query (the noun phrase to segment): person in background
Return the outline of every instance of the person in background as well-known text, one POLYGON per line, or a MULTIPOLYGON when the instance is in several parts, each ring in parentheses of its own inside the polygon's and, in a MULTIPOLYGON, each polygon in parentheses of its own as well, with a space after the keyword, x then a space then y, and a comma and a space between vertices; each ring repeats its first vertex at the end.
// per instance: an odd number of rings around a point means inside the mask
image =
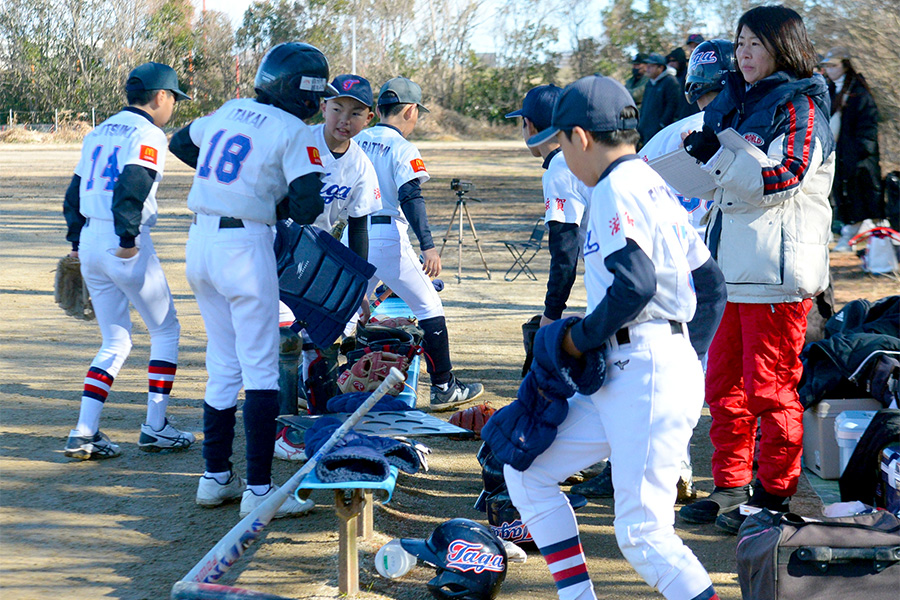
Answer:
POLYGON ((704 37, 699 34, 690 34, 687 39, 685 45, 689 51, 687 53, 689 57, 693 52, 696 47, 701 43, 705 41, 704 37))
POLYGON ((641 144, 645 143, 659 131, 675 121, 680 96, 684 95, 676 79, 666 72, 667 66, 665 60, 660 54, 652 53, 645 58, 646 74, 649 80, 645 89, 638 128, 641 138, 641 144))
MULTIPOLYGON (((668 66, 674 68, 676 72, 675 76, 679 85, 679 89, 683 91, 685 88, 688 65, 688 60, 684 51, 681 47, 677 47, 668 54, 665 59, 668 66)), ((678 95, 678 99, 676 113, 676 120, 680 120, 686 117, 699 112, 700 110, 695 102, 690 102, 684 93, 678 95)))
POLYGON ((834 206, 834 218, 842 223, 841 236, 833 252, 848 252, 852 250, 848 241, 859 232, 861 223, 866 219, 879 220, 884 218, 884 206, 881 194, 881 178, 878 127, 879 112, 866 80, 853 65, 850 52, 844 47, 837 47, 830 50, 821 62, 828 80, 829 91, 831 98, 831 129, 836 141, 836 166, 831 198, 834 206))
POLYGON ((639 110, 642 104, 645 88, 649 80, 645 73, 646 71, 646 66, 644 62, 648 55, 643 53, 637 53, 632 60, 632 75, 624 83, 625 87, 633 97, 636 106, 639 110))

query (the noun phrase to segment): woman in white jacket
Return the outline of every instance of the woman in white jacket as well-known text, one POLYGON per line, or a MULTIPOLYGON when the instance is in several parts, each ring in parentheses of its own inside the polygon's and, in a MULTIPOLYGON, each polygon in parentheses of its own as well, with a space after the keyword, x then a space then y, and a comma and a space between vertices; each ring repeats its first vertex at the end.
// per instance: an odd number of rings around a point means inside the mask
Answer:
POLYGON ((828 90, 823 76, 812 73, 817 57, 798 13, 782 6, 760 6, 742 15, 736 30, 735 55, 740 71, 732 73, 722 93, 705 109, 704 128, 685 137, 685 150, 703 163, 718 185, 710 215, 707 243, 726 279, 729 302, 711 347, 706 380, 706 398, 712 418, 711 437, 714 447, 712 466, 715 490, 708 499, 680 509, 682 517, 688 522, 715 523, 721 528, 735 534, 743 519, 737 507, 743 503, 776 511, 786 511, 799 479, 802 444, 802 409, 796 390, 803 370, 799 357, 805 340, 806 320, 814 296, 827 288, 831 210, 828 198, 834 171, 834 139, 829 127, 828 90), (716 133, 732 127, 761 152, 721 148, 716 133), (758 459, 758 484, 751 489, 754 447, 758 418, 761 431, 758 459))

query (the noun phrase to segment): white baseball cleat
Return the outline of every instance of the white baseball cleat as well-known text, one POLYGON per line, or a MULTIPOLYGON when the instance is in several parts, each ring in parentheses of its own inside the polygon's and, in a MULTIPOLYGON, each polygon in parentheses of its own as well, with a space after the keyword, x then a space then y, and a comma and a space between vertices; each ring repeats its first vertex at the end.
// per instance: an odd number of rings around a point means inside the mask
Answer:
MULTIPOLYGON (((302 516, 310 512, 315 505, 313 501, 309 499, 299 503, 291 494, 285 501, 275 514, 273 518, 297 517, 302 516)), ((275 488, 271 486, 265 494, 261 496, 254 494, 252 490, 248 489, 243 493, 240 509, 240 517, 244 518, 273 494, 275 493, 275 488)))
POLYGON ((163 429, 157 431, 147 424, 142 424, 138 445, 140 450, 148 452, 159 452, 165 450, 183 450, 189 448, 194 442, 196 438, 192 433, 178 430, 166 419, 163 429))
POLYGON ((121 454, 119 446, 111 442, 107 435, 99 431, 91 436, 79 436, 75 430, 71 430, 64 451, 66 456, 82 460, 115 458, 121 454))
POLYGON ((240 499, 246 487, 246 481, 232 472, 231 476, 225 484, 221 484, 214 478, 205 476, 201 476, 198 486, 196 497, 196 504, 201 506, 210 508, 219 506, 227 502, 233 502, 240 499))

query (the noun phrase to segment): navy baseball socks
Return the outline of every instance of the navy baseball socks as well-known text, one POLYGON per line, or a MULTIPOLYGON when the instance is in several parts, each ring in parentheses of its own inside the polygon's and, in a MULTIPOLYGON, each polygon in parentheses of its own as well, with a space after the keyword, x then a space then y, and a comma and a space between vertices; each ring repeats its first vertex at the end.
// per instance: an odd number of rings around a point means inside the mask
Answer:
POLYGON ((218 410, 204 403, 204 436, 202 451, 206 466, 206 471, 199 481, 195 502, 202 507, 215 507, 224 503, 240 500, 246 486, 246 481, 232 472, 231 458, 237 407, 218 410))
MULTIPOLYGON (((745 504, 752 507, 759 508, 764 508, 773 512, 785 513, 790 511, 789 507, 790 497, 777 496, 766 491, 761 484, 757 484, 754 488, 753 494, 745 504)), ((715 523, 716 527, 732 535, 737 535, 741 526, 746 519, 747 515, 741 513, 740 507, 727 511, 717 516, 715 523)))
POLYGON ((737 509, 742 504, 747 503, 750 499, 752 487, 748 484, 740 487, 727 488, 716 486, 712 494, 706 498, 682 507, 679 512, 684 522, 699 524, 714 523, 720 514, 737 509))
POLYGON ((457 379, 452 373, 452 364, 450 358, 448 332, 446 326, 445 317, 441 316, 418 321, 424 333, 423 340, 423 346, 429 360, 426 365, 432 382, 430 399, 432 411, 445 411, 475 399, 483 393, 483 385, 479 383, 466 384, 457 379))

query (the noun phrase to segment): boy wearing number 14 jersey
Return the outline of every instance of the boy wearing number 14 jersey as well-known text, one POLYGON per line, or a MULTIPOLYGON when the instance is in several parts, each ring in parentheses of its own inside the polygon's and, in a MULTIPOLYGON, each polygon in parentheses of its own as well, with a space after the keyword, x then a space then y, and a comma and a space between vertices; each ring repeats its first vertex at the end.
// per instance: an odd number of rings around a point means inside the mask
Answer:
POLYGON ((188 448, 196 439, 190 433, 179 431, 167 421, 166 412, 177 365, 180 328, 170 290, 149 234, 157 219, 156 191, 163 174, 167 139, 160 128, 170 120, 177 101, 190 98, 180 90, 175 71, 169 66, 150 62, 133 69, 126 83, 127 107, 98 126, 85 137, 81 159, 65 195, 64 213, 68 227, 66 239, 72 243, 72 256, 80 259, 82 276, 91 295, 93 308, 102 336, 102 344, 85 378, 78 423, 69 436, 64 450, 65 456, 83 460, 112 458, 120 455, 120 448, 99 430, 100 415, 109 391, 132 346, 129 304, 133 304, 145 323, 151 339, 147 420, 142 426, 138 446, 143 451, 178 450, 188 448))

